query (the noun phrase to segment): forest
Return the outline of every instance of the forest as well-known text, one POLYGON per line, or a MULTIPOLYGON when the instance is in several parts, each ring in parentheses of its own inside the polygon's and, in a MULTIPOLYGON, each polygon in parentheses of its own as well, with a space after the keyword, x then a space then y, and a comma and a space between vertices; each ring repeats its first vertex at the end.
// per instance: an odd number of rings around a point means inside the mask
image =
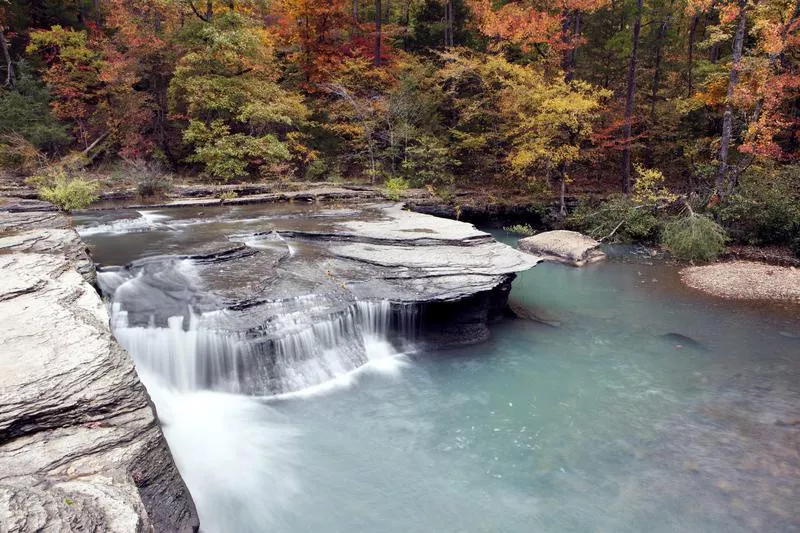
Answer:
POLYGON ((783 0, 183 0, 0 0, 0 173, 22 177, 68 208, 80 207, 96 196, 96 175, 134 177, 142 194, 157 194, 169 187, 173 176, 213 183, 305 181, 362 182, 385 187, 394 194, 409 187, 425 188, 447 201, 457 191, 479 191, 492 197, 551 205, 551 224, 580 229, 600 238, 635 241, 662 240, 679 250, 687 232, 704 237, 684 255, 690 259, 712 259, 725 242, 787 247, 800 255, 800 71, 800 1, 783 0))

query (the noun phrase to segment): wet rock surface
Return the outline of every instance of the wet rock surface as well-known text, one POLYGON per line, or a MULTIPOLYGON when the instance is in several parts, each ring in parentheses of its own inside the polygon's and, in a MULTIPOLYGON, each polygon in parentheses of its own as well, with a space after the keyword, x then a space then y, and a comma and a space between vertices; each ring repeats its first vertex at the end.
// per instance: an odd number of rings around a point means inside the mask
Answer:
POLYGON ((127 354, 111 336, 105 307, 92 285, 95 271, 82 243, 66 218, 54 211, 0 210, 0 317, 3 327, 0 337, 0 455, 0 531, 198 531, 198 518, 191 498, 175 466, 148 397, 127 354))
POLYGON ((440 348, 483 342, 489 335, 489 324, 503 316, 510 287, 516 273, 534 267, 540 259, 497 242, 491 236, 466 223, 406 211, 393 204, 349 205, 339 209, 291 205, 222 207, 141 212, 152 224, 143 223, 141 218, 109 220, 104 216, 79 220, 81 230, 102 266, 98 282, 104 292, 124 314, 125 328, 148 327, 170 328, 178 316, 185 330, 195 328, 248 344, 245 351, 232 345, 230 369, 220 371, 245 384, 236 391, 263 394, 277 378, 270 362, 281 354, 280 343, 322 324, 341 323, 346 330, 350 321, 365 319, 357 305, 366 301, 390 306, 388 322, 399 338, 413 336, 419 345, 440 348), (245 373, 267 376, 261 383, 242 378, 242 368, 251 369, 245 373))

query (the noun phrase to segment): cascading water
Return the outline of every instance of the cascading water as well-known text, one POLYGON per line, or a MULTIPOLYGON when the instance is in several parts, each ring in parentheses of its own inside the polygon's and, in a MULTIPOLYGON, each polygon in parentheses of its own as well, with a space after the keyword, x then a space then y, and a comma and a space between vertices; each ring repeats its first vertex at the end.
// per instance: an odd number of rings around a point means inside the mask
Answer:
POLYGON ((138 373, 158 408, 159 418, 179 469, 196 502, 204 532, 257 532, 281 527, 275 522, 303 490, 294 473, 298 467, 295 452, 300 433, 284 416, 265 402, 296 396, 307 396, 349 385, 367 370, 391 375, 404 365, 404 354, 413 348, 417 308, 383 301, 336 302, 333 298, 314 295, 264 302, 244 311, 221 308, 221 302, 208 294, 197 280, 195 265, 190 260, 164 257, 148 259, 129 269, 112 268, 98 273, 98 283, 109 301, 113 333, 135 360, 138 373), (253 497, 267 484, 274 493, 258 505, 253 505, 253 497))
POLYGON ((99 273, 99 283, 111 302, 112 328, 118 340, 132 355, 139 369, 157 376, 171 387, 182 391, 203 390, 255 395, 271 395, 312 391, 349 381, 348 375, 365 365, 389 368, 403 356, 394 344, 402 340, 404 351, 409 350, 408 341, 413 340, 416 323, 416 307, 395 305, 387 301, 336 302, 332 298, 312 295, 260 303, 257 312, 250 311, 247 326, 236 310, 221 309, 196 310, 192 304, 208 307, 214 304, 202 299, 192 277, 192 263, 187 260, 164 260, 154 267, 152 262, 135 274, 115 270, 99 273), (259 318, 252 324, 254 314, 259 318))

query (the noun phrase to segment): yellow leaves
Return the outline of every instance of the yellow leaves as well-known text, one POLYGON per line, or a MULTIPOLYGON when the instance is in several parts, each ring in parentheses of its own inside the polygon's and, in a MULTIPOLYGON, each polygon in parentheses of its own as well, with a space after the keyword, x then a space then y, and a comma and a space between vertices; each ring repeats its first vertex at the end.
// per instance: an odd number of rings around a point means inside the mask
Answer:
POLYGON ((499 55, 470 54, 459 51, 451 51, 440 55, 446 61, 439 74, 459 114, 460 124, 455 135, 460 149, 479 150, 492 143, 509 144, 506 159, 512 170, 519 175, 527 175, 537 167, 549 168, 582 158, 581 143, 589 138, 595 113, 600 109, 602 100, 610 96, 610 92, 580 81, 566 83, 560 75, 550 78, 535 66, 511 63, 499 55))
POLYGON ((723 71, 715 74, 710 75, 706 81, 703 88, 696 93, 694 98, 706 105, 713 106, 722 104, 726 100, 728 81, 728 77, 723 71))
POLYGON ((634 165, 637 176, 633 186, 632 196, 634 201, 638 203, 653 204, 662 201, 667 201, 671 202, 677 199, 677 196, 666 189, 664 185, 665 179, 663 174, 660 170, 652 168, 648 169, 641 165, 638 164, 634 165))

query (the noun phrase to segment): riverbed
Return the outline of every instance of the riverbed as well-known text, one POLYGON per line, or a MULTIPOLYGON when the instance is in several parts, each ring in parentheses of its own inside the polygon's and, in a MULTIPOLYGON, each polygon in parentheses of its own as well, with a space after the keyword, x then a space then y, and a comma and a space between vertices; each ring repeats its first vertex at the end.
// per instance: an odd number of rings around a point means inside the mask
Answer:
MULTIPOLYGON (((579 269, 544 263, 517 277, 510 297, 558 326, 512 318, 494 325, 489 342, 467 348, 427 352, 409 343, 399 347, 371 341, 371 363, 325 386, 276 397, 234 395, 202 390, 178 391, 144 368, 138 369, 153 398, 177 464, 195 500, 204 532, 314 531, 352 533, 529 532, 800 532, 800 307, 789 304, 743 303, 713 299, 680 285, 676 266, 628 256, 579 269)), ((103 221, 96 214, 75 218, 84 237, 100 262, 115 264, 158 253, 178 253, 204 234, 185 230, 199 215, 158 209, 136 218, 103 221)), ((230 231, 252 222, 252 217, 233 220, 215 212, 207 231, 230 231)), ((495 236, 513 245, 514 238, 501 232, 495 236)))

